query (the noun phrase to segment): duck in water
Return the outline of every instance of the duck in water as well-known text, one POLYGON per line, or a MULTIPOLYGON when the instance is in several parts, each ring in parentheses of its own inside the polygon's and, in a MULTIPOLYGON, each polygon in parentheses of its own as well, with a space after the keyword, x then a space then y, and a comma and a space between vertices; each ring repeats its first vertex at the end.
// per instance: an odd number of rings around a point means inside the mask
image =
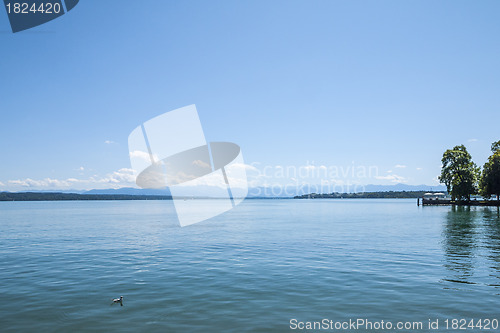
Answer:
POLYGON ((120 296, 120 298, 112 299, 113 303, 111 304, 119 303, 122 307, 123 305, 123 296, 120 296))

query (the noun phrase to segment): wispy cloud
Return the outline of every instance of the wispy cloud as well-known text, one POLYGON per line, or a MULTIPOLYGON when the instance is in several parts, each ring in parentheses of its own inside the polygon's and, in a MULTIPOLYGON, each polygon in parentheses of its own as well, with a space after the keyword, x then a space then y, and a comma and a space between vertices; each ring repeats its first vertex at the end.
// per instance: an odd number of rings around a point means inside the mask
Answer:
POLYGON ((394 166, 396 167, 394 168, 406 168, 407 166, 406 165, 398 164, 394 166))
POLYGON ((374 178, 381 180, 388 180, 395 183, 406 183, 407 181, 408 180, 404 177, 393 174, 385 176, 377 176, 374 178))
MULTIPOLYGON (((84 190, 108 188, 136 187, 136 171, 130 168, 122 168, 104 175, 99 175, 95 174, 89 177, 81 177, 83 171, 89 172, 90 169, 81 166, 75 170, 80 172, 80 177, 76 178, 67 178, 63 179, 47 178, 36 179, 30 178, 8 180, 1 184, 6 190, 13 191, 46 190, 84 190)), ((228 166, 226 170, 229 179, 233 185, 240 186, 244 185, 239 178, 242 172, 247 173, 249 182, 251 177, 256 178, 255 174, 258 174, 258 169, 251 165, 241 163, 235 163, 228 166)), ((198 179, 189 185, 220 185, 220 181, 215 173, 214 175, 207 177, 202 177, 205 179, 198 179)), ((134 156, 143 158, 149 160, 149 154, 141 152, 134 152, 134 156)), ((193 162, 198 165, 205 166, 200 160, 193 162)), ((211 167, 207 164, 206 166, 211 167)))
POLYGON ((210 169, 212 167, 209 164, 201 160, 195 160, 191 163, 194 165, 202 168, 210 169))
POLYGON ((133 169, 123 168, 110 173, 103 177, 95 176, 85 179, 70 178, 64 179, 55 179, 51 178, 37 179, 26 178, 26 179, 9 180, 8 183, 10 189, 17 190, 28 190, 30 189, 35 190, 52 189, 56 190, 61 189, 83 189, 102 188, 103 186, 116 188, 134 186, 135 184, 135 173, 133 169))
POLYGON ((30 178, 27 178, 22 180, 10 180, 7 182, 11 185, 20 187, 31 188, 66 188, 71 186, 74 181, 66 180, 62 180, 47 178, 39 180, 35 180, 30 178))
POLYGON ((110 140, 106 140, 105 143, 106 144, 116 144, 116 142, 110 140))
POLYGON ((476 142, 480 140, 473 138, 466 140, 469 142, 476 142))
POLYGON ((424 169, 420 167, 418 167, 417 166, 416 170, 420 171, 424 169))
POLYGON ((135 182, 135 172, 133 169, 127 168, 122 168, 117 171, 115 171, 109 174, 105 177, 100 179, 97 179, 96 182, 100 183, 104 183, 126 185, 134 184, 135 182))
MULTIPOLYGON (((151 163, 151 156, 148 152, 137 150, 130 152, 129 155, 131 159, 136 159, 140 160, 144 162, 151 163)), ((152 155, 154 161, 159 161, 159 157, 155 154, 152 155)))

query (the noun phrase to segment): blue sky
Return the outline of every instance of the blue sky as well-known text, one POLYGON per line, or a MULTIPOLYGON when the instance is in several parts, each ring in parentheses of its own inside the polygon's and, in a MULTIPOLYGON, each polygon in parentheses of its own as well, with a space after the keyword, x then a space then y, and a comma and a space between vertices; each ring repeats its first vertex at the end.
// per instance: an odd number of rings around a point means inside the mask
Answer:
POLYGON ((300 182, 315 182, 319 179, 296 179, 290 175, 262 174, 265 170, 294 167, 321 168, 376 167, 378 173, 363 177, 325 176, 321 181, 336 183, 391 184, 396 182, 435 185, 443 150, 458 144, 466 144, 478 165, 486 162, 491 142, 499 140, 500 100, 500 1, 139 1, 107 0, 103 1, 83 1, 68 14, 34 29, 12 35, 5 11, 0 10, 0 36, 2 55, 0 66, 0 151, 1 157, 0 190, 87 188, 131 186, 127 140, 129 133, 139 124, 164 112, 195 103, 208 141, 228 141, 240 144, 246 164, 253 165, 249 173, 251 184, 300 182))

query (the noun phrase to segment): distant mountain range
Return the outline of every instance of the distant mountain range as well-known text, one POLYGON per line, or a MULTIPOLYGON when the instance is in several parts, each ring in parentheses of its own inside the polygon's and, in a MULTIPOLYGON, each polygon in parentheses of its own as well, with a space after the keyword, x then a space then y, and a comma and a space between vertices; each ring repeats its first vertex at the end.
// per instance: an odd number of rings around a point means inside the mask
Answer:
MULTIPOLYGON (((351 192, 345 193, 318 193, 318 191, 311 191, 316 187, 308 186, 283 188, 279 187, 271 187, 249 188, 247 199, 264 198, 341 198, 414 198, 421 197, 426 192, 435 191, 445 192, 446 188, 442 186, 412 185, 397 184, 395 185, 368 185, 363 188, 363 192, 359 191, 355 193, 351 192)), ((40 191, 18 192, 0 192, 0 201, 50 201, 73 200, 171 200, 172 196, 168 189, 155 190, 151 189, 125 188, 117 189, 96 189, 88 191, 40 191)), ((179 197, 190 198, 220 198, 226 195, 226 190, 216 187, 210 187, 206 186, 200 191, 203 195, 193 196, 192 193, 195 193, 192 188, 185 188, 183 193, 178 193, 179 197)))
MULTIPOLYGON (((146 196, 171 196, 170 189, 144 189, 127 187, 116 189, 95 189, 86 191, 82 190, 30 190, 21 192, 46 193, 85 194, 87 195, 146 196)), ((316 186, 276 187, 259 187, 249 188, 247 198, 290 198, 313 193, 322 194, 328 194, 328 193, 315 190, 316 186)), ((391 191, 395 192, 408 191, 406 192, 427 191, 434 191, 446 192, 446 187, 442 185, 435 186, 425 185, 418 185, 397 184, 393 185, 366 185, 363 187, 358 187, 358 192, 385 192, 391 191)), ((221 197, 221 193, 226 194, 224 189, 206 186, 201 189, 197 188, 195 192, 189 188, 185 188, 184 193, 180 193, 181 196, 191 197, 193 193, 200 192, 207 193, 206 197, 221 197)), ((354 191, 345 191, 351 193, 354 191)))
MULTIPOLYGON (((249 188, 248 195, 249 198, 265 197, 293 197, 299 195, 309 194, 314 187, 315 186, 304 186, 300 187, 289 187, 285 188, 279 187, 261 187, 249 188)), ((170 196, 171 194, 168 189, 150 189, 128 188, 120 188, 118 189, 96 189, 80 193, 84 194, 103 195, 127 195, 170 196)), ((396 185, 368 185, 364 186, 364 192, 415 191, 446 191, 446 187, 441 185, 436 186, 420 185, 394 184, 396 185)), ((218 187, 217 189, 213 191, 215 197, 219 196, 220 190, 218 187)), ((203 192, 210 193, 210 187, 203 188, 203 192)), ((184 195, 188 196, 190 192, 187 187, 184 195)))
POLYGON ((137 188, 123 187, 125 188, 113 189, 95 189, 83 192, 82 194, 103 195, 151 195, 166 196, 170 196, 171 194, 169 189, 141 189, 137 188))

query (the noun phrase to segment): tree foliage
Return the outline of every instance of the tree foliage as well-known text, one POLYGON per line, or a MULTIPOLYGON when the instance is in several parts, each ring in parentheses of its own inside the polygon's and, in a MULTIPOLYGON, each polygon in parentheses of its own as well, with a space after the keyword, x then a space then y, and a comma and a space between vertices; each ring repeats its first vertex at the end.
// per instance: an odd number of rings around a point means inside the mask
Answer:
POLYGON ((480 182, 480 192, 483 197, 488 198, 492 195, 496 195, 498 200, 500 200, 500 141, 498 141, 493 143, 491 147, 492 154, 488 159, 483 168, 482 174, 480 182))
POLYGON ((9 192, 0 192, 0 201, 64 201, 87 200, 171 200, 172 196, 148 195, 133 195, 111 194, 80 194, 70 193, 48 192, 19 192, 15 193, 9 192))
POLYGON ((478 183, 480 172, 480 170, 472 160, 471 156, 464 145, 461 145, 445 151, 442 160, 442 167, 441 174, 439 178, 440 182, 445 184, 449 193, 454 201, 456 199, 463 200, 470 200, 470 195, 478 193, 478 183))
POLYGON ((492 143, 491 148, 491 150, 493 153, 494 154, 498 152, 500 152, 500 141, 495 141, 497 142, 492 143))

